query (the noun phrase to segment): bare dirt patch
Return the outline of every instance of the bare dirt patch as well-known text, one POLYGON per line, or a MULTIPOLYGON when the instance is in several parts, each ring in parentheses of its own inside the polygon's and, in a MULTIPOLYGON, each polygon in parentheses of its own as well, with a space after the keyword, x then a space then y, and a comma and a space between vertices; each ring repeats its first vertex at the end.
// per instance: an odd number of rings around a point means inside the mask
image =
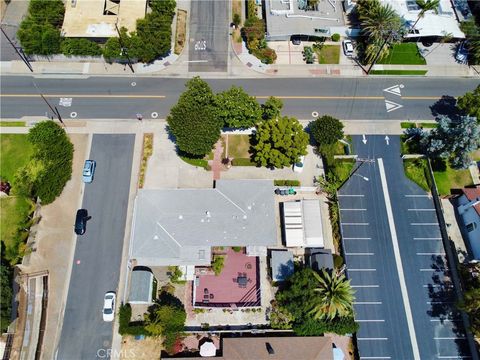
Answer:
POLYGON ((182 51, 185 45, 186 33, 186 25, 187 11, 179 9, 178 10, 177 14, 176 31, 176 38, 174 52, 175 54, 179 55, 182 51))
POLYGON ((139 360, 149 360, 160 359, 162 348, 162 341, 161 337, 146 337, 140 340, 136 340, 134 336, 124 336, 122 339, 121 355, 120 358, 122 360, 132 359, 139 360))

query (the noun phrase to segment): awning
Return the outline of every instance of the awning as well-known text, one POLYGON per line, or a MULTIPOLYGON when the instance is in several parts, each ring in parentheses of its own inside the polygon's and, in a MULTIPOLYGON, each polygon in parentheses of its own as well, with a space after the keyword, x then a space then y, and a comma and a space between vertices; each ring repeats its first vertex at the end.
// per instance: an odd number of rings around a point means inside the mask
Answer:
POLYGON ((200 353, 201 357, 212 357, 216 356, 216 350, 217 350, 215 346, 212 342, 207 341, 200 346, 200 353))

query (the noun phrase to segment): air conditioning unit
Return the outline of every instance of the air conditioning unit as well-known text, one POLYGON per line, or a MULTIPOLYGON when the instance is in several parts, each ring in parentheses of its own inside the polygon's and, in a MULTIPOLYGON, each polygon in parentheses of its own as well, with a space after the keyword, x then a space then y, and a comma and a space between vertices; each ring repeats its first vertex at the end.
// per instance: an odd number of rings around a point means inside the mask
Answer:
POLYGON ((74 8, 76 7, 76 2, 78 1, 74 0, 71 0, 71 7, 74 8))

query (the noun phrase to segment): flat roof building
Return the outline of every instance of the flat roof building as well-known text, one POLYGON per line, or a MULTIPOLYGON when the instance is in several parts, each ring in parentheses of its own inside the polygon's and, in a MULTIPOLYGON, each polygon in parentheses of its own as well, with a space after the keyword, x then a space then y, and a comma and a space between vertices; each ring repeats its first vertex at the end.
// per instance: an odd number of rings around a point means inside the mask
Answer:
POLYGON ((211 246, 245 246, 249 255, 248 249, 252 249, 261 254, 261 248, 277 244, 273 180, 217 180, 215 188, 205 189, 173 189, 139 190, 135 203, 132 241, 130 258, 136 260, 137 265, 146 266, 191 265, 211 265, 211 246))
POLYGON ((136 21, 145 17, 147 0, 68 0, 65 3, 65 14, 62 29, 63 36, 68 37, 95 38, 106 38, 118 36, 115 26, 116 23, 118 28, 125 27, 129 31, 134 31, 136 28, 136 21))
POLYGON ((271 276, 273 281, 278 282, 283 281, 289 277, 294 274, 294 260, 292 251, 278 250, 272 250, 270 258, 271 276))
POLYGON ((316 247, 323 248, 324 244, 323 231, 321 215, 320 204, 318 200, 303 200, 299 201, 283 202, 283 219, 285 243, 286 247, 316 247))

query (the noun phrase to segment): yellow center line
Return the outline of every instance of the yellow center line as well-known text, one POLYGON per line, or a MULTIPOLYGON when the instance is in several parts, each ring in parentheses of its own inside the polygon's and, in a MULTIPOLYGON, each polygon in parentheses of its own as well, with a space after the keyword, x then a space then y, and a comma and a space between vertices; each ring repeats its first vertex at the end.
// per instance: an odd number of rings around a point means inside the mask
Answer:
MULTIPOLYGON (((163 99, 167 96, 161 95, 130 95, 126 94, 122 95, 118 94, 43 94, 47 98, 110 98, 114 99, 118 98, 133 99, 163 99)), ((319 96, 311 95, 313 96, 291 95, 292 96, 287 95, 283 96, 273 96, 279 99, 292 100, 384 100, 385 96, 319 96)), ((441 98, 438 96, 402 96, 401 100, 437 100, 441 98)), ((40 94, 0 94, 0 97, 11 98, 31 98, 40 97, 40 94)), ((260 96, 254 96, 258 99, 267 99, 271 96, 258 95, 260 96)))
MULTIPOLYGON (((146 98, 152 98, 159 99, 166 98, 166 96, 160 95, 125 95, 103 94, 42 94, 47 98, 137 98, 141 99, 146 98)), ((40 94, 0 94, 0 97, 23 98, 40 97, 40 94)))

